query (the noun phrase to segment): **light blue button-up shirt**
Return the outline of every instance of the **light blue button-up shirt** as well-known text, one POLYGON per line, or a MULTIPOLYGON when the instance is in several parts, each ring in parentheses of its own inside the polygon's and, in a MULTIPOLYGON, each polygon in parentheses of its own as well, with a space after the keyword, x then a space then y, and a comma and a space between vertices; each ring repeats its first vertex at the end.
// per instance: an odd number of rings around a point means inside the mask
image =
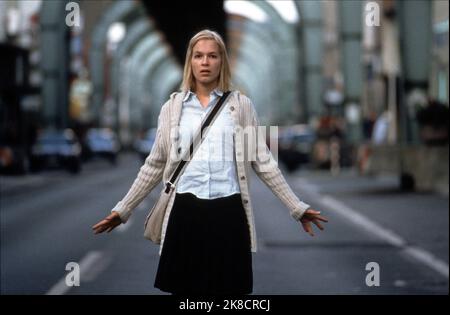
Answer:
MULTIPOLYGON (((234 147, 233 140, 234 122, 229 112, 229 104, 225 102, 224 107, 209 128, 208 133, 190 161, 179 179, 176 188, 176 193, 182 193, 189 192, 203 199, 211 199, 228 196, 240 192, 234 160, 234 147)), ((210 93, 210 98, 208 106, 205 109, 201 104, 195 93, 189 91, 183 101, 183 105, 180 120, 179 136, 181 149, 183 153, 188 150, 191 140, 200 127, 202 122, 217 102, 224 92, 216 89, 210 93)))

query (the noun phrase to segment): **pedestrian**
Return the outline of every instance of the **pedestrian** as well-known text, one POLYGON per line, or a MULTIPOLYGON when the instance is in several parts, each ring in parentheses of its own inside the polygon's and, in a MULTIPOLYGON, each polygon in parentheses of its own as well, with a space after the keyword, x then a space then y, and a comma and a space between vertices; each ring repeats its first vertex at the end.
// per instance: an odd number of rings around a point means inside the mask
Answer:
POLYGON ((128 193, 112 210, 110 215, 92 227, 95 233, 109 232, 119 225, 127 221, 132 211, 152 190, 162 179, 167 182, 177 165, 173 153, 187 152, 192 136, 199 128, 203 119, 227 90, 231 92, 203 140, 175 184, 175 192, 166 209, 161 235, 160 258, 154 286, 162 291, 178 294, 250 294, 253 289, 252 254, 257 251, 252 202, 249 193, 249 170, 251 166, 259 177, 288 208, 293 218, 300 222, 306 232, 313 236, 312 222, 323 231, 320 221, 328 222, 320 213, 298 199, 286 182, 275 161, 263 140, 256 142, 258 150, 263 146, 267 158, 260 158, 258 151, 255 159, 243 156, 249 144, 236 138, 235 130, 258 126, 258 117, 251 100, 236 90, 231 90, 230 68, 225 45, 220 35, 214 31, 204 30, 192 37, 188 46, 180 92, 173 93, 160 111, 155 142, 128 193))

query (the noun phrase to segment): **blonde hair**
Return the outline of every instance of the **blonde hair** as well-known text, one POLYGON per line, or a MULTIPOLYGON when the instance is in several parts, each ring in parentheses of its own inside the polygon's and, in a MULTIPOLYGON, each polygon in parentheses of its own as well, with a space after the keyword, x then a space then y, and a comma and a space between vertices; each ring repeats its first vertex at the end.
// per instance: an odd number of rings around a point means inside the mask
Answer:
POLYGON ((216 32, 206 29, 199 32, 192 37, 189 43, 187 51, 186 56, 183 75, 183 80, 180 87, 182 91, 195 90, 195 78, 192 71, 192 61, 193 48, 199 40, 214 40, 218 45, 221 58, 221 67, 218 80, 218 88, 223 91, 227 91, 231 89, 232 86, 231 81, 231 74, 228 56, 224 42, 221 36, 216 32))

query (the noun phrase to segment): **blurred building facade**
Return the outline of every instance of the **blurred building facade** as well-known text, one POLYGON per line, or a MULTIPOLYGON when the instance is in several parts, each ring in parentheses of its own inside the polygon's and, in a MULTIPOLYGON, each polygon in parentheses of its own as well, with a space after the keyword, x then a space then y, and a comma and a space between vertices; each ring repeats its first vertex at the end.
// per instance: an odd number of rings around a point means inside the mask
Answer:
MULTIPOLYGON (((137 135, 156 125, 159 109, 170 93, 178 89, 182 75, 183 58, 189 37, 202 28, 216 29, 227 40, 235 86, 253 99, 262 124, 283 126, 306 124, 316 129, 335 128, 354 156, 352 164, 361 163, 361 170, 369 169, 367 144, 374 150, 388 147, 394 151, 408 146, 424 144, 417 113, 435 100, 448 108, 448 1, 432 0, 405 1, 391 0, 359 1, 201 1, 170 7, 158 1, 83 1, 8 0, 0 2, 0 53, 10 58, 2 58, 7 70, 1 81, 2 144, 20 148, 25 159, 37 127, 74 128, 81 137, 85 129, 94 126, 109 127, 117 132, 124 147, 130 146, 137 135)), ((399 165, 405 164, 401 157, 399 165)))

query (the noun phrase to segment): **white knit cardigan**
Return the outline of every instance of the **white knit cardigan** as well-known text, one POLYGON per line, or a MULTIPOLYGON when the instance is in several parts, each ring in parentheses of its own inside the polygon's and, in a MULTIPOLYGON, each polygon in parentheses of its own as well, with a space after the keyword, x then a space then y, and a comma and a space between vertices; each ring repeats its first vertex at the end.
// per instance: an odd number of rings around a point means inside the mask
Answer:
MULTIPOLYGON (((127 221, 133 211, 161 180, 165 183, 169 180, 179 161, 179 157, 176 157, 179 125, 183 100, 186 92, 176 92, 171 94, 170 98, 162 107, 158 119, 158 125, 154 144, 131 187, 125 196, 116 205, 111 211, 117 211, 123 223, 127 221)), ((254 220, 252 202, 249 192, 250 180, 250 168, 252 168, 258 176, 285 205, 289 210, 291 215, 295 220, 299 220, 310 206, 297 198, 285 180, 274 158, 268 149, 265 141, 259 137, 255 140, 254 145, 249 144, 249 140, 244 142, 242 133, 236 132, 234 139, 234 147, 235 161, 242 202, 248 222, 251 241, 251 252, 257 252, 257 241, 254 220), (246 151, 255 153, 247 156, 246 151), (256 155, 256 159, 250 157, 256 155)), ((237 91, 233 91, 228 98, 229 105, 222 110, 229 110, 236 126, 240 126, 242 130, 248 130, 248 127, 257 127, 259 122, 257 114, 253 105, 249 98, 237 91)), ((176 193, 173 193, 167 207, 163 223, 160 249, 161 253, 168 221, 176 193)))

